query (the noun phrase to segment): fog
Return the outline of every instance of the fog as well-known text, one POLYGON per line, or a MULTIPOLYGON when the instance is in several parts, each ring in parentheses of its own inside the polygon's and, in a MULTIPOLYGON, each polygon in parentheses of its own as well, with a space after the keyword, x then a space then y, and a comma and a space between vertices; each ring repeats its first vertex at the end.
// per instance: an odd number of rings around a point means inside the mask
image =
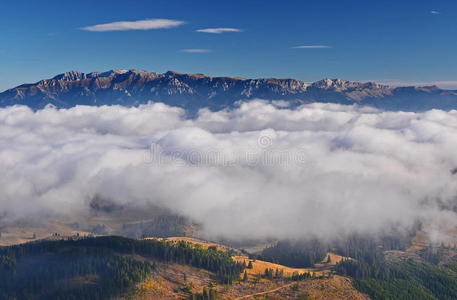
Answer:
POLYGON ((443 235, 438 228, 455 226, 457 218, 453 210, 456 206, 457 177, 454 173, 457 166, 457 111, 449 112, 434 110, 421 113, 385 112, 370 108, 317 103, 289 109, 285 103, 255 100, 240 105, 234 109, 215 112, 202 109, 194 119, 186 119, 184 110, 156 103, 133 108, 114 106, 95 107, 81 106, 69 109, 46 108, 35 112, 24 106, 0 108, 0 214, 3 222, 11 222, 20 218, 84 215, 90 211, 89 204, 94 197, 101 197, 122 204, 148 207, 153 204, 188 217, 201 224, 205 235, 233 238, 298 238, 313 235, 330 238, 353 232, 375 234, 391 227, 407 229, 419 219, 437 240, 443 235))

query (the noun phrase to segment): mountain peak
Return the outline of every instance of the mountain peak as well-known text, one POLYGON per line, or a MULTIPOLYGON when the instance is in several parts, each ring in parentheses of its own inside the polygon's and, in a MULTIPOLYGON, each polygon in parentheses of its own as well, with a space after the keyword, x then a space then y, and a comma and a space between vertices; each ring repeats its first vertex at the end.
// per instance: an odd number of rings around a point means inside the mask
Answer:
POLYGON ((57 80, 72 81, 76 80, 80 80, 86 78, 86 74, 83 73, 79 71, 72 70, 58 75, 52 78, 52 79, 57 80))
POLYGON ((129 72, 132 70, 124 69, 114 69, 110 70, 104 73, 107 73, 111 75, 124 74, 129 72))
POLYGON ((372 82, 357 82, 339 79, 337 78, 333 79, 325 78, 325 79, 312 83, 313 87, 326 90, 344 91, 351 90, 370 90, 389 89, 389 86, 385 85, 380 85, 376 83, 372 82))
POLYGON ((345 89, 349 86, 354 84, 354 83, 349 81, 335 78, 335 79, 326 78, 311 84, 315 87, 322 89, 345 89))
POLYGON ((150 72, 143 71, 132 69, 113 69, 103 72, 97 72, 85 73, 78 71, 72 70, 55 76, 51 79, 54 80, 73 81, 80 80, 88 78, 109 77, 130 73, 146 75, 147 74, 153 74, 150 72))
POLYGON ((179 72, 168 70, 170 71, 165 72, 164 75, 169 76, 183 75, 184 74, 179 72))
POLYGON ((108 71, 99 73, 91 73, 93 74, 97 74, 96 78, 97 77, 109 77, 124 74, 129 72, 129 70, 123 69, 113 69, 108 71))

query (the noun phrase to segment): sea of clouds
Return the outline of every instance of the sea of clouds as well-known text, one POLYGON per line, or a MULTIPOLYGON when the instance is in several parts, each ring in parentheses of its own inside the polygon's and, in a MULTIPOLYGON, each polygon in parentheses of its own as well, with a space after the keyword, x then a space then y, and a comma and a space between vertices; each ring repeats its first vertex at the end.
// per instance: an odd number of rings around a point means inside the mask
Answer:
POLYGON ((40 216, 88 214, 93 197, 101 197, 123 205, 158 205, 202 224, 205 234, 237 238, 263 237, 288 238, 305 237, 314 234, 330 238, 353 232, 375 234, 389 227, 408 228, 419 219, 430 229, 456 225, 457 165, 457 111, 448 112, 436 110, 420 113, 379 111, 372 108, 316 103, 289 110, 282 102, 271 103, 255 99, 234 109, 215 112, 202 109, 194 119, 187 119, 182 109, 157 103, 134 107, 108 106, 98 107, 80 106, 69 109, 48 108, 34 112, 23 105, 0 109, 0 216, 4 222, 40 216))

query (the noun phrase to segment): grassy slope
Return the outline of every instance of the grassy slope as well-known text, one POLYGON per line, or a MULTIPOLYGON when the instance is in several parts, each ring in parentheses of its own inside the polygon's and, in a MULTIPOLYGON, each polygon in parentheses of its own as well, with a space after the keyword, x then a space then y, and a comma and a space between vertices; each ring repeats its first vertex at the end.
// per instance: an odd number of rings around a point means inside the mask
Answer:
MULTIPOLYGON (((300 299, 304 295, 309 295, 309 299, 319 299, 338 300, 343 299, 366 300, 370 298, 355 289, 352 284, 352 280, 346 277, 334 276, 330 278, 316 279, 300 282, 291 283, 283 280, 271 280, 260 278, 256 275, 263 274, 266 268, 272 269, 283 269, 286 276, 290 276, 294 272, 313 272, 317 275, 321 275, 320 269, 330 267, 343 258, 339 255, 330 254, 332 262, 319 264, 319 269, 296 269, 259 260, 253 261, 253 269, 246 269, 249 275, 247 282, 239 282, 232 285, 218 285, 214 279, 214 274, 197 269, 184 266, 173 265, 160 269, 155 277, 142 283, 134 296, 130 295, 129 299, 141 300, 164 299, 184 299, 186 294, 182 293, 182 289, 191 286, 194 293, 201 292, 204 287, 212 286, 217 289, 222 299, 235 299, 267 291, 268 293, 245 299, 291 299, 300 299), (187 284, 183 281, 185 273, 187 284)), ((229 250, 230 248, 218 244, 190 238, 173 237, 169 240, 178 241, 186 241, 204 249, 212 246, 222 250, 229 250)), ((244 256, 234 256, 235 261, 248 263, 249 259, 244 256)))

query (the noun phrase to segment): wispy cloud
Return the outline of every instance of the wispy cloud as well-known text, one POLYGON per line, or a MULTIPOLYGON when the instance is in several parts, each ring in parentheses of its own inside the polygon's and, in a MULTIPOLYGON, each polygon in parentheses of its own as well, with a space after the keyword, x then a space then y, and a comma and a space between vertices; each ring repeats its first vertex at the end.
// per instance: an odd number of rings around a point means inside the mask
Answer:
POLYGON ((195 30, 198 32, 215 34, 219 34, 227 32, 242 32, 243 30, 236 28, 205 28, 207 29, 203 29, 195 30))
POLYGON ((147 20, 129 21, 123 21, 101 24, 90 26, 85 27, 81 28, 82 30, 99 32, 114 31, 140 30, 163 29, 176 27, 184 24, 185 22, 177 20, 165 19, 145 19, 147 20))
POLYGON ((209 53, 213 51, 209 49, 208 49, 182 49, 181 52, 190 53, 209 53))
POLYGON ((298 49, 320 49, 331 48, 331 46, 325 45, 299 45, 301 46, 296 46, 291 48, 298 49))
POLYGON ((436 15, 442 14, 441 13, 441 12, 437 10, 431 10, 430 13, 436 15))

